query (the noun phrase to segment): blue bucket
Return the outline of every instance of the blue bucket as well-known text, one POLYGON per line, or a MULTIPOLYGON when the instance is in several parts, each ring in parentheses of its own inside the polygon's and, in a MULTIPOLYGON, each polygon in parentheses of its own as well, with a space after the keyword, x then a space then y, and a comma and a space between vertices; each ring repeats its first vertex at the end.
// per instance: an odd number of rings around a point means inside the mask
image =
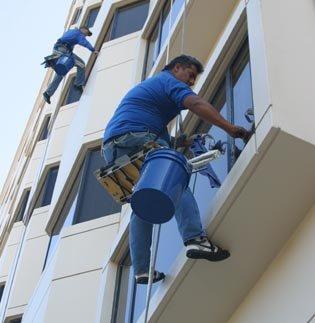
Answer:
POLYGON ((67 74, 72 68, 73 67, 75 62, 72 54, 65 54, 61 56, 60 56, 57 61, 54 68, 55 72, 59 75, 63 76, 67 74))
POLYGON ((187 160, 183 154, 174 150, 167 148, 161 148, 149 153, 142 167, 140 179, 136 185, 131 200, 131 206, 136 215, 148 222, 156 224, 164 223, 170 220, 173 216, 181 199, 183 192, 188 186, 192 170, 187 160))

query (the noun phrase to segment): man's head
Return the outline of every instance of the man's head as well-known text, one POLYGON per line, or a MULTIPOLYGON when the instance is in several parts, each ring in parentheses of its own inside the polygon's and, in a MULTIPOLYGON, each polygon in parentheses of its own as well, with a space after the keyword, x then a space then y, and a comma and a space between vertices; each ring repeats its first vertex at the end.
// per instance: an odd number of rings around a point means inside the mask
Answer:
POLYGON ((89 29, 89 28, 85 26, 81 26, 83 27, 80 27, 80 31, 86 36, 91 36, 92 34, 92 33, 89 29))
POLYGON ((171 71, 176 78, 181 81, 189 85, 189 86, 193 86, 198 75, 199 74, 203 72, 203 67, 201 63, 195 58, 191 56, 186 55, 182 55, 173 59, 169 64, 165 66, 163 70, 167 70, 171 71))

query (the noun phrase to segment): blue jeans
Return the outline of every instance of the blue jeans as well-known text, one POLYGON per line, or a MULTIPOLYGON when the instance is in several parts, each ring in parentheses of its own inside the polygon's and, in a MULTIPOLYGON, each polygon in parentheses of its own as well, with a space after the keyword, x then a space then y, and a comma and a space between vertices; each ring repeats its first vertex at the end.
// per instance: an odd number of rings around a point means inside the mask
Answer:
MULTIPOLYGON (((129 232, 129 242, 131 259, 134 269, 134 273, 137 275, 149 272, 150 256, 150 250, 153 224, 144 221, 132 212, 130 221, 129 232)), ((178 229, 184 242, 194 238, 206 235, 202 227, 199 210, 195 199, 190 189, 188 187, 184 192, 179 206, 175 213, 178 229)), ((147 132, 140 132, 136 133, 128 133, 103 145, 103 154, 106 164, 110 164, 117 158, 136 150, 140 151, 145 143, 155 140, 162 146, 169 147, 168 143, 154 134, 147 132)))
MULTIPOLYGON (((83 86, 85 83, 85 64, 83 60, 78 56, 76 54, 72 54, 75 62, 74 65, 77 69, 76 78, 74 84, 78 86, 83 86)), ((63 78, 64 77, 55 73, 54 79, 53 80, 49 85, 46 91, 46 92, 50 97, 54 94, 57 89, 63 78)), ((53 53, 61 56, 61 55, 65 54, 70 53, 69 50, 62 46, 57 46, 55 47, 54 48, 53 53)))

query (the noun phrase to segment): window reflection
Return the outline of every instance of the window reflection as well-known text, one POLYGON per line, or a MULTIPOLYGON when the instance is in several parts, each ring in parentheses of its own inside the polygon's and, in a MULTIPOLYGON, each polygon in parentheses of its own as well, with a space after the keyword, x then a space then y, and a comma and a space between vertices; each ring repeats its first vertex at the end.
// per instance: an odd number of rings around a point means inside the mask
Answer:
MULTIPOLYGON (((248 109, 252 108, 253 104, 252 99, 251 82, 250 65, 248 60, 242 60, 240 61, 236 61, 236 63, 233 67, 232 72, 233 96, 233 122, 234 124, 242 126, 248 130, 251 130, 252 124, 247 120, 245 116, 248 109)), ((236 152, 235 153, 234 160, 236 160, 238 156, 240 151, 242 151, 245 145, 242 139, 235 139, 236 152)))
MULTIPOLYGON (((217 192, 218 188, 211 188, 207 177, 197 173, 198 174, 193 175, 191 181, 190 186, 193 192, 197 202, 200 212, 202 220, 204 220, 206 216, 208 207, 209 207, 211 201, 217 192)), ((221 115, 226 119, 228 119, 228 113, 227 109, 226 98, 225 81, 223 81, 220 86, 215 96, 211 103, 215 107, 219 110, 221 115)), ((217 141, 228 142, 228 137, 225 131, 218 127, 211 126, 202 122, 197 129, 195 133, 207 133, 213 137, 217 141)), ((228 171, 228 157, 226 153, 218 159, 211 162, 211 166, 218 177, 221 183, 222 183, 227 175, 228 171)), ((207 145, 210 143, 208 140, 207 145)))
POLYGON ((162 22, 160 40, 160 48, 163 47, 163 46, 168 35, 170 26, 169 27, 170 21, 170 2, 168 1, 165 6, 163 10, 162 17, 162 22))
POLYGON ((182 7, 185 2, 184 0, 167 0, 160 14, 156 24, 148 40, 148 47, 146 61, 145 74, 147 78, 156 60, 164 45, 166 40, 169 35, 169 32, 175 21, 182 7), (172 16, 171 13, 171 1, 173 1, 172 10, 172 16))

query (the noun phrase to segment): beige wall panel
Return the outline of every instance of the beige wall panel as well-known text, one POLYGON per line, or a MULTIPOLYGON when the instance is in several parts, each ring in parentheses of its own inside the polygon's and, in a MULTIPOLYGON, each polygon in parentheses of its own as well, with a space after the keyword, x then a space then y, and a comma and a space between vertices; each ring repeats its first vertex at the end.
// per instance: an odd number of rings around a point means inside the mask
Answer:
POLYGON ((255 121, 256 125, 259 123, 268 108, 271 104, 267 64, 263 25, 262 20, 261 5, 260 1, 253 0, 255 1, 248 1, 247 6, 247 17, 248 33, 250 54, 253 100, 255 111, 255 121))
POLYGON ((27 304, 32 294, 40 276, 43 268, 44 261, 46 254, 49 241, 49 237, 46 235, 33 239, 27 240, 22 251, 22 255, 20 259, 15 278, 9 302, 9 306, 10 308, 27 304))
POLYGON ((97 73, 97 78, 94 93, 92 100, 87 126, 85 133, 86 134, 97 132, 103 129, 106 124, 112 116, 120 101, 132 85, 132 74, 135 61, 131 60, 108 69, 103 70, 97 73))
POLYGON ((11 266, 13 263, 14 257, 15 257, 18 246, 19 245, 12 245, 10 246, 6 246, 4 251, 0 259, 0 274, 1 280, 3 277, 7 277, 11 268, 11 266))
POLYGON ((41 140, 43 141, 38 141, 36 144, 32 155, 32 159, 42 158, 40 157, 42 157, 45 150, 46 140, 41 140))
POLYGON ((100 4, 103 2, 99 0, 87 0, 85 3, 85 8, 89 7, 93 5, 100 4))
POLYGON ((315 80, 315 38, 311 31, 315 30, 315 10, 314 1, 308 0, 293 1, 281 0, 276 1, 270 0, 261 0, 263 25, 265 35, 266 51, 272 101, 276 121, 284 130, 310 142, 315 144, 314 125, 315 113, 313 96, 315 80))
POLYGON ((96 319, 94 323, 107 323, 111 321, 113 301, 114 299, 116 281, 117 265, 113 264, 114 263, 109 262, 106 266, 102 272, 101 282, 99 288, 99 293, 97 310, 96 319))
POLYGON ((32 183, 37 173, 39 164, 40 164, 41 159, 39 158, 37 159, 33 159, 31 160, 29 165, 28 166, 24 177, 23 184, 25 186, 31 186, 32 183))
POLYGON ((47 323, 87 323, 94 322, 96 312, 98 291, 101 275, 101 270, 100 270, 90 272, 61 279, 55 280, 52 283, 50 295, 49 294, 48 306, 44 322, 47 323))
POLYGON ((46 160, 47 163, 48 161, 48 160, 52 159, 61 155, 63 151, 65 140, 67 133, 69 127, 65 126, 66 127, 55 128, 53 132, 52 133, 49 145, 49 148, 46 160))
POLYGON ((59 112, 54 125, 54 128, 57 128, 66 126, 70 124, 76 111, 77 105, 69 105, 62 107, 59 112))
POLYGON ((23 223, 21 222, 19 222, 14 224, 10 233, 7 243, 8 247, 10 245, 14 245, 19 243, 22 236, 23 231, 24 227, 23 223))
POLYGON ((136 32, 105 43, 104 43, 100 54, 97 60, 97 71, 104 69, 109 68, 127 61, 134 59, 136 54, 136 49, 138 44, 139 38, 139 32, 136 32))
MULTIPOLYGON (((235 8, 240 1, 235 0, 223 1, 219 1, 199 0, 194 2, 187 12, 186 25, 190 27, 185 29, 184 43, 185 49, 185 54, 191 55, 197 57, 201 62, 205 63, 210 54, 213 50, 215 45, 229 20, 235 8)), ((181 28, 171 45, 170 52, 170 60, 176 56, 180 55, 182 38, 181 28)))
POLYGON ((67 230, 62 234, 64 235, 60 241, 57 253, 57 260, 54 275, 54 279, 79 273, 93 270, 102 267, 104 259, 108 256, 112 242, 118 230, 118 225, 116 222, 115 224, 102 227, 77 234, 71 235, 71 231, 67 230))
POLYGON ((289 323, 308 322, 315 310, 314 304, 315 286, 314 282, 315 262, 313 255, 313 247, 315 244, 315 207, 313 207, 282 251, 269 267, 238 309, 229 321, 231 323, 245 323, 260 322, 277 323, 284 322, 289 323))
POLYGON ((46 233, 45 229, 48 218, 48 209, 47 212, 38 214, 33 214, 28 225, 27 234, 26 240, 27 239, 35 238, 41 236, 46 235, 46 233))

